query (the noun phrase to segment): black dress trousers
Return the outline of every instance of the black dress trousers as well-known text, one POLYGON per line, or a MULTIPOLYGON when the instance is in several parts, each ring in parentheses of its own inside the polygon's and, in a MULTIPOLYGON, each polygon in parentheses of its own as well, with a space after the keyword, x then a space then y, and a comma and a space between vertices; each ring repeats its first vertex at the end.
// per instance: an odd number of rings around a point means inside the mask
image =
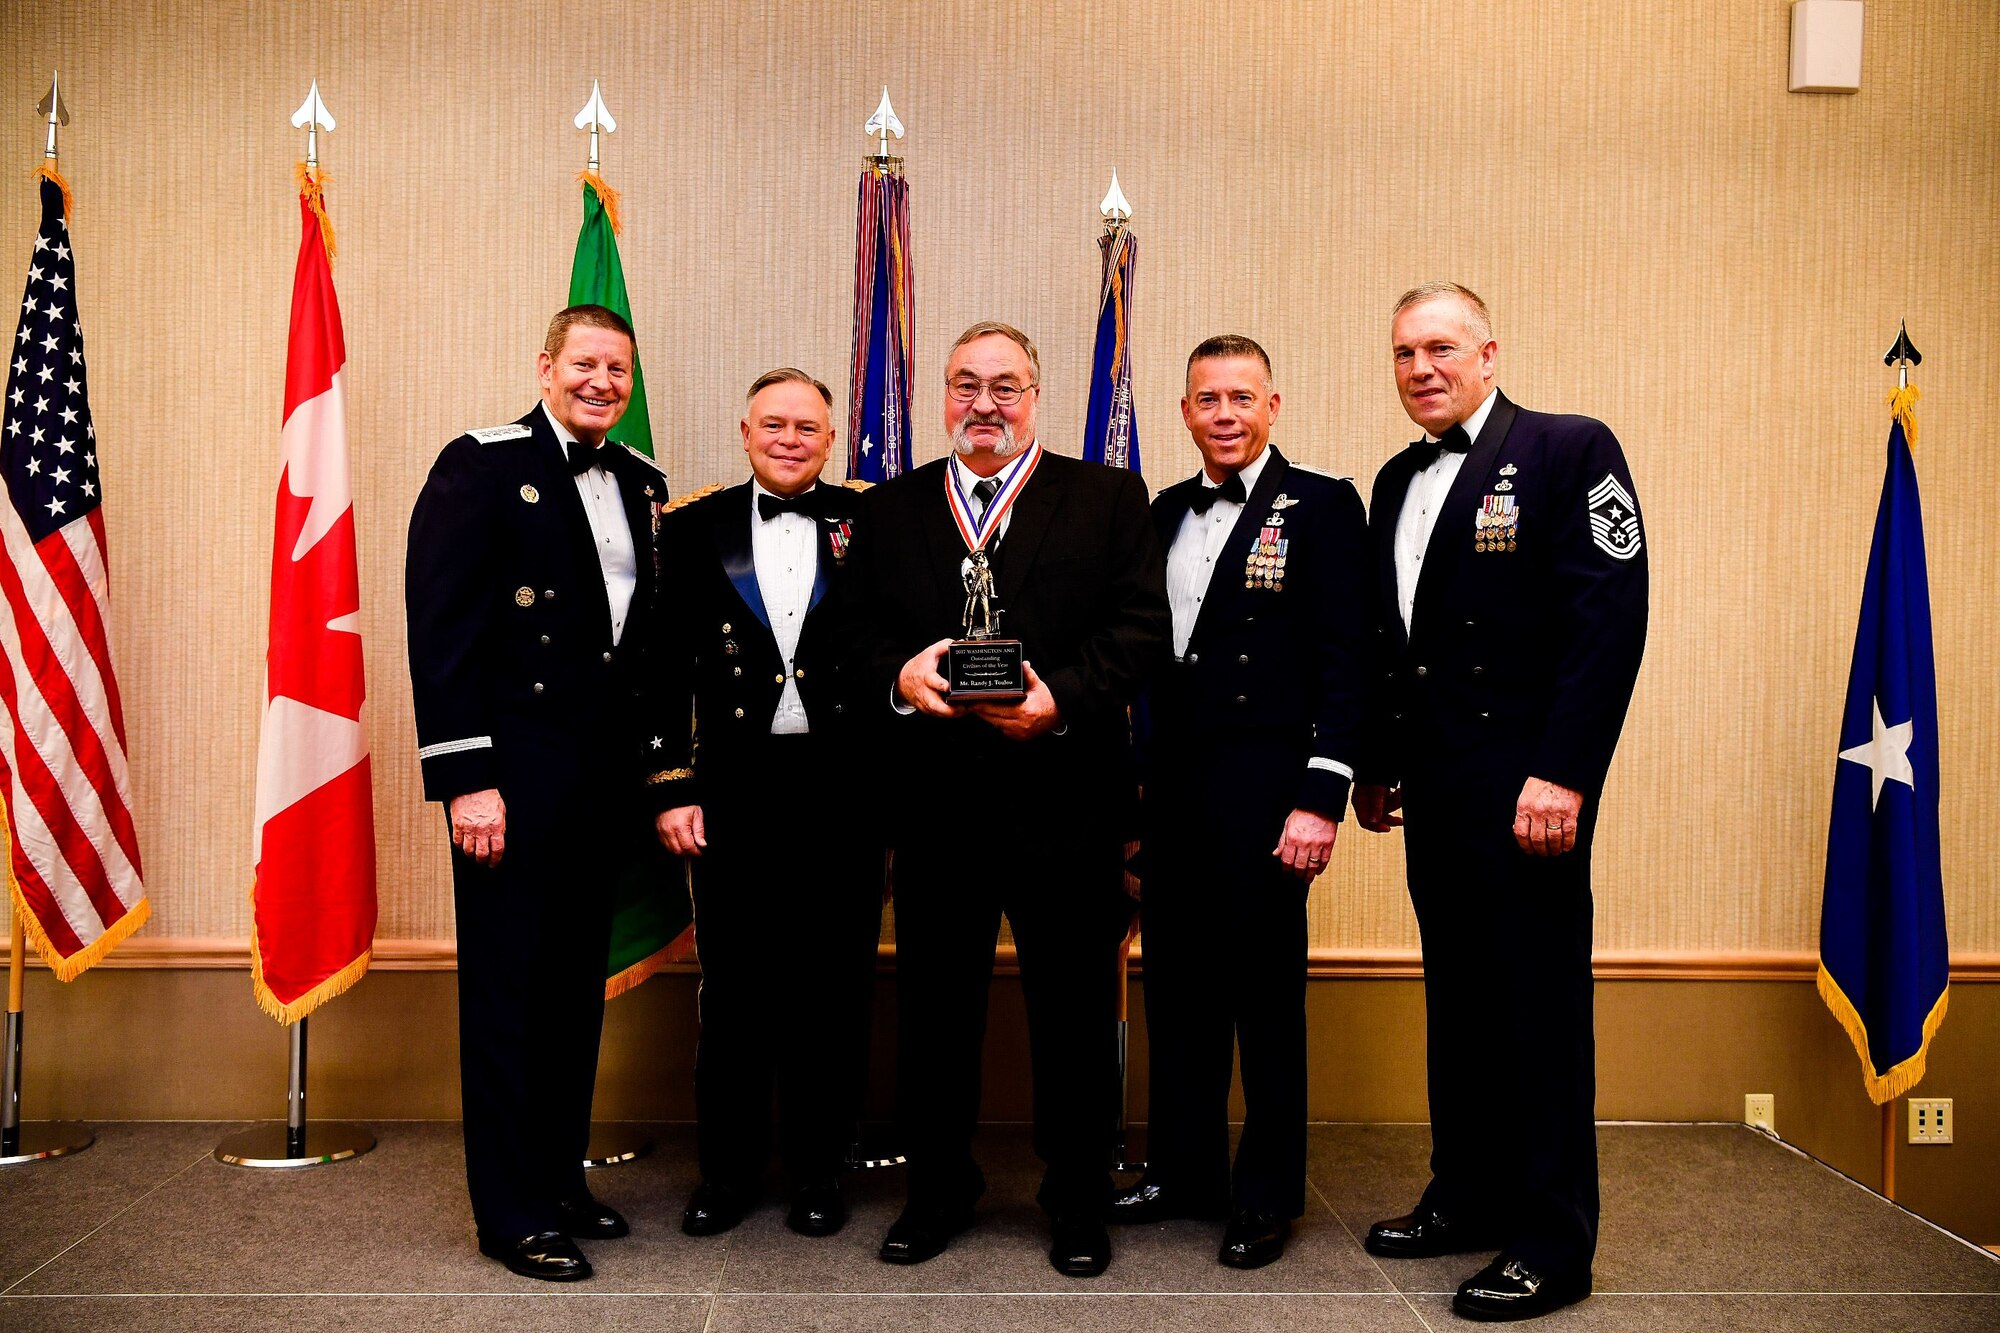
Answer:
POLYGON ((710 780, 703 808, 707 847, 692 863, 696 933, 701 963, 700 1034, 695 1073, 699 1160, 704 1180, 746 1188, 760 1180, 769 1157, 774 1086, 779 1113, 781 1161, 792 1186, 822 1182, 838 1174, 858 1112, 865 1075, 868 1019, 880 926, 883 853, 879 841, 859 836, 850 802, 827 791, 854 760, 810 735, 769 737, 738 754, 743 773, 710 780))
POLYGON ((1597 803, 1586 800, 1574 850, 1557 858, 1532 857, 1519 849, 1511 830, 1521 782, 1514 772, 1492 781, 1473 764, 1429 763, 1405 777, 1405 841, 1409 883, 1425 960, 1433 1179, 1424 1200, 1449 1216, 1496 1228, 1519 1258, 1547 1272, 1588 1275, 1595 1249, 1599 1210, 1596 1144, 1590 860, 1597 803))
POLYGON ((558 1227, 557 1205, 587 1197, 584 1171, 599 1050, 616 869, 641 824, 635 803, 623 819, 612 818, 610 795, 585 789, 554 799, 509 802, 504 853, 499 866, 482 867, 454 848, 452 864, 457 926, 461 1075, 468 1187, 480 1235, 503 1243, 558 1227))
POLYGON ((1077 841, 1043 839, 1010 824, 1004 807, 994 815, 949 820, 952 840, 915 839, 897 848, 895 868, 899 1030, 897 1113, 910 1161, 909 1196, 912 1204, 952 1211, 970 1207, 985 1185, 969 1148, 981 1096, 981 1063, 990 983, 1000 920, 1005 914, 1017 948, 1030 1037, 1035 1151, 1046 1166, 1037 1201, 1052 1215, 1100 1211, 1109 1198, 1119 1096, 1115 1021, 1116 953, 1130 924, 1131 904, 1122 887, 1122 845, 1102 838, 1077 841))

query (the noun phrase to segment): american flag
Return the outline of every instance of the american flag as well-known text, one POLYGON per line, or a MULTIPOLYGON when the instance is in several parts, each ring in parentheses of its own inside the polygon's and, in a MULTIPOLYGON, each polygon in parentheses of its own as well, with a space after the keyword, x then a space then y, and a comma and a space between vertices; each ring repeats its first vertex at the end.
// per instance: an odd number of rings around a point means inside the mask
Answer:
POLYGON ((10 725, 0 730, 12 901, 37 949, 61 979, 72 980, 145 922, 150 910, 144 892, 126 756, 121 702, 108 644, 108 594, 100 471, 86 385, 86 368, 62 184, 45 173, 40 182, 41 213, 8 374, 0 449, 9 502, 0 506, 0 598, 0 689, 10 725))

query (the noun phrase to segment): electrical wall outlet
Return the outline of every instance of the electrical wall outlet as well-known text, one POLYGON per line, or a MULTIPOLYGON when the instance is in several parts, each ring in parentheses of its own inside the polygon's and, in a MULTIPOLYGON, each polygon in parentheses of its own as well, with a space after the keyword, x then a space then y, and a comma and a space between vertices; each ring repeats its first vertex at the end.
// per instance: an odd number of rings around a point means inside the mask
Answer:
POLYGON ((1744 1123, 1752 1127, 1775 1135, 1774 1110, 1774 1094, 1745 1094, 1744 1123))
POLYGON ((1908 1142, 1912 1144, 1948 1144, 1952 1142, 1953 1121, 1952 1100, 1948 1098, 1926 1099, 1911 1098, 1908 1102, 1909 1112, 1908 1142))

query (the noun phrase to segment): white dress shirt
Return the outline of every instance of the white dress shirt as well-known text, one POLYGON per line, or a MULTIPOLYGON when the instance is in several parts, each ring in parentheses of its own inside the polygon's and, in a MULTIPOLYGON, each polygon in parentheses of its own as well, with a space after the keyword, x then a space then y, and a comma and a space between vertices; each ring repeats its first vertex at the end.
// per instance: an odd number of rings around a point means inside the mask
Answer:
MULTIPOLYGON (((636 588, 637 576, 636 553, 618 479, 599 462, 575 475, 574 479, 586 513, 600 565, 610 611, 611 637, 614 645, 620 641, 636 588)), ((568 466, 567 447, 578 438, 558 421, 545 402, 541 406, 564 451, 564 466, 568 466)), ((624 447, 607 442, 599 450, 624 447)))
POLYGON ((817 572, 817 526, 814 519, 801 513, 783 513, 766 520, 760 516, 758 498, 771 493, 753 479, 749 519, 754 567, 762 600, 784 665, 784 686, 769 729, 772 735, 793 735, 809 733, 808 718, 798 690, 795 657, 817 572))
MULTIPOLYGON (((1231 500, 1215 499, 1205 515, 1188 510, 1168 550, 1166 578, 1172 617, 1174 655, 1177 660, 1185 657, 1191 636, 1213 577, 1217 560, 1224 558, 1224 548, 1245 505, 1231 500)), ((1238 473, 1247 497, 1253 490, 1271 454, 1268 447, 1238 473)), ((1221 489, 1204 471, 1199 475, 1202 488, 1212 490, 1221 489)))
MULTIPOLYGON (((1394 537, 1393 551, 1396 573, 1398 607, 1407 635, 1412 629, 1414 599, 1425 555, 1440 511, 1466 457, 1466 452, 1440 450, 1437 460, 1411 478, 1401 507, 1394 537)), ((1463 425, 1468 437, 1468 450, 1475 443, 1495 404, 1497 389, 1492 391, 1463 425)), ((1434 442, 1437 437, 1427 434, 1426 439, 1434 442)))

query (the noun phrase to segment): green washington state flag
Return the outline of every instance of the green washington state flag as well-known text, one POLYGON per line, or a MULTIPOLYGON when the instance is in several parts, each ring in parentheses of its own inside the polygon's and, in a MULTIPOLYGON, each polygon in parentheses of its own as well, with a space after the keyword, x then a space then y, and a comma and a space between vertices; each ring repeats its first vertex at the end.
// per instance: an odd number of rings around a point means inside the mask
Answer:
MULTIPOLYGON (((568 304, 590 303, 604 305, 631 323, 632 317, 627 287, 617 244, 618 196, 591 173, 584 173, 583 194, 584 212, 574 258, 568 304)), ((611 440, 625 444, 650 458, 655 456, 646 397, 644 376, 639 357, 635 354, 629 405, 617 426, 608 434, 611 440)))
MULTIPOLYGON (((606 972, 606 996, 611 999, 640 984, 665 964, 685 955, 690 945, 692 912, 684 864, 655 841, 649 828, 629 845, 617 877, 612 933, 606 972)), ((605 306, 631 322, 631 308, 617 242, 618 196, 593 173, 585 173, 582 187, 584 210, 576 247, 568 304, 593 303, 605 306)), ((630 399, 626 412, 608 437, 652 458, 654 451, 641 365, 635 354, 630 399)))

